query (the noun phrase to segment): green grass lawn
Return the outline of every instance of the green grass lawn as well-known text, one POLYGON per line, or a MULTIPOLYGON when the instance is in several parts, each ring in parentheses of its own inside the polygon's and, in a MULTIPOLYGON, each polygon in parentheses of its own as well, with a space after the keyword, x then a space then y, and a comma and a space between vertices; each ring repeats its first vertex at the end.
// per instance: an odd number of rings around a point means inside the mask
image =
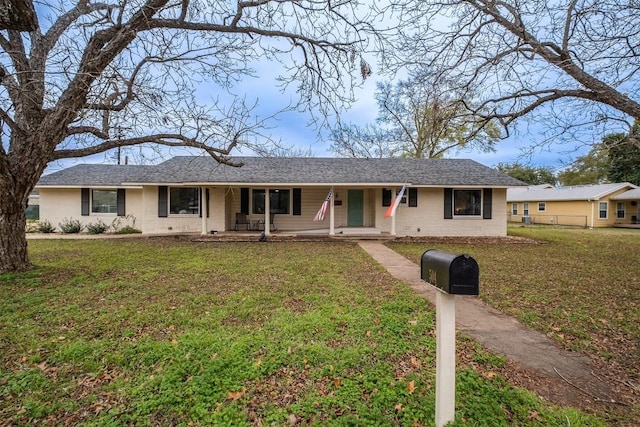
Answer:
MULTIPOLYGON (((198 243, 176 240, 30 240, 29 253, 36 268, 28 273, 0 275, 0 421, 0 425, 203 425, 349 425, 434 425, 435 373, 434 313, 431 307, 384 271, 356 245, 340 242, 198 243)), ((505 362, 461 338, 471 363, 458 364, 456 425, 499 426, 602 426, 605 420, 570 408, 556 408, 522 389, 515 389, 494 372, 505 362)), ((493 301, 512 291, 495 282, 507 281, 511 289, 518 284, 522 298, 504 303, 504 309, 517 314, 530 312, 530 324, 543 323, 540 308, 586 285, 579 282, 560 294, 545 279, 547 272, 542 272, 536 284, 550 290, 547 296, 536 296, 523 273, 535 268, 529 264, 503 271, 521 251, 544 251, 565 243, 554 238, 551 243, 502 248, 491 248, 492 258, 473 250, 481 266, 483 297, 493 301), (518 306, 520 300, 532 300, 530 310, 518 306)), ((609 305, 605 307, 594 306, 589 318, 580 322, 596 330, 619 328, 626 340, 638 333, 609 305)), ((587 258, 593 249, 589 242, 572 243, 571 250, 587 258)), ((572 332, 563 330, 570 319, 548 328, 574 342, 572 332)), ((590 266, 599 276, 612 275, 619 269, 590 266)), ((576 340, 581 348, 599 350, 584 336, 576 340)), ((410 254, 424 249, 403 245, 396 247, 410 254)), ((562 269, 563 284, 578 273, 562 269)), ((638 315, 637 298, 634 309, 624 308, 624 315, 638 315)), ((552 266, 559 261, 547 256, 552 266)))
MULTIPOLYGON (((466 244, 436 243, 427 246, 456 253, 469 253, 480 265, 481 285, 481 298, 501 311, 514 316, 527 325, 549 335, 566 348, 597 356, 604 360, 640 385, 640 230, 608 229, 604 230, 552 227, 528 227, 514 226, 509 229, 509 235, 534 239, 524 243, 502 244, 488 244, 484 242, 471 242, 466 244)), ((393 244, 389 246, 418 263, 426 244, 393 244)))

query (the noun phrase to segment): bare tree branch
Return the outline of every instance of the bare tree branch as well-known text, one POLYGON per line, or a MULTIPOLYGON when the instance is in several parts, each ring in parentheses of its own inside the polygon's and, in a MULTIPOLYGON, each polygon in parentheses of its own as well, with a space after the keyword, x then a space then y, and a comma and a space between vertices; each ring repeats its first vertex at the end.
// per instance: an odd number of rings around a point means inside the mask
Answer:
MULTIPOLYGON (((116 0, 104 1, 78 0, 71 2, 39 2, 36 12, 36 27, 29 34, 7 29, 0 37, 0 233, 24 229, 24 202, 50 161, 95 154, 121 147, 184 147, 202 150, 220 162, 235 164, 232 155, 242 149, 253 149, 266 153, 273 141, 266 131, 266 118, 256 116, 254 107, 233 85, 243 78, 254 75, 253 65, 261 61, 277 64, 281 71, 273 84, 285 90, 291 86, 297 97, 285 108, 314 113, 313 120, 322 120, 327 115, 336 113, 353 100, 353 88, 372 71, 361 55, 373 45, 367 37, 378 37, 366 20, 369 11, 354 0, 337 2, 285 0, 265 0, 230 2, 195 2, 188 0, 116 0)), ((20 247, 16 271, 27 267, 25 236, 13 236, 20 247)), ((10 251, 0 239, 0 261, 10 251)), ((25 0, 33 8, 34 0, 25 0)))
MULTIPOLYGON (((460 87, 485 95, 483 102, 476 104, 486 118, 497 118, 506 127, 512 126, 517 119, 536 117, 536 112, 547 111, 551 105, 580 105, 580 109, 565 108, 556 110, 568 119, 573 114, 577 123, 586 114, 592 116, 592 122, 606 123, 615 126, 624 118, 628 130, 640 114, 640 86, 639 71, 640 22, 637 18, 638 7, 618 2, 591 2, 572 0, 553 2, 534 0, 524 2, 512 0, 453 0, 426 2, 403 0, 391 4, 388 9, 401 16, 401 27, 416 29, 414 33, 399 33, 395 59, 387 64, 398 69, 406 62, 415 67, 436 70, 449 80, 458 82, 460 87)), ((545 117, 546 124, 554 122, 545 117)))
MULTIPOLYGON (((473 95, 468 92, 460 93, 451 87, 448 83, 429 73, 420 73, 396 84, 386 83, 378 83, 376 95, 379 113, 376 125, 358 126, 354 125, 337 127, 331 134, 331 149, 338 155, 352 157, 389 157, 398 156, 418 158, 432 158, 441 157, 453 151, 473 147, 486 151, 492 151, 499 134, 497 126, 479 114, 471 112, 471 107, 475 109, 473 95), (464 103, 459 100, 464 96, 469 97, 464 103)), ((477 113, 484 110, 476 108, 477 113)))
MULTIPOLYGON (((215 148, 201 142, 196 139, 186 137, 180 134, 155 134, 142 137, 114 140, 107 140, 96 145, 75 149, 67 149, 57 150, 52 160, 58 160, 66 158, 76 158, 89 156, 120 147, 124 147, 149 143, 170 147, 188 147, 200 149, 206 152, 218 160, 221 155, 229 155, 233 149, 240 141, 240 135, 234 135, 232 143, 223 148, 215 148)), ((85 132, 89 131, 88 128, 85 132)))

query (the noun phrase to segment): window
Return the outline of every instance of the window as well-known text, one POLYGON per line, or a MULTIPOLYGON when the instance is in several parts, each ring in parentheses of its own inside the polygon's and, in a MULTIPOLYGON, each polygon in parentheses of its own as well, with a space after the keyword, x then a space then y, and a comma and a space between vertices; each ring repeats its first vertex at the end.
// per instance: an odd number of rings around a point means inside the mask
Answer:
POLYGON ((529 203, 523 203, 523 215, 525 216, 529 216, 529 203))
POLYGON ((546 210, 546 202, 539 202, 538 205, 538 211, 541 212, 545 212, 546 210))
POLYGON ((518 215, 518 203, 512 203, 512 215, 518 215))
POLYGON ((200 189, 197 187, 172 187, 169 192, 169 200, 170 214, 177 214, 198 215, 200 211, 200 189))
POLYGON ((91 205, 91 213, 117 213, 117 190, 92 190, 91 205))
POLYGON ((481 215, 481 200, 482 190, 454 190, 454 215, 459 216, 477 216, 481 215))
POLYGON ((608 202, 599 202, 599 219, 607 219, 608 217, 608 202))
POLYGON ((404 191, 404 192, 400 200, 399 205, 402 206, 407 206, 408 204, 408 191, 404 191))
POLYGON ((617 213, 616 215, 618 219, 624 219, 626 215, 625 203, 623 202, 617 202, 616 209, 617 213))
MULTIPOLYGON (((279 214, 290 214, 290 189, 276 189, 274 190, 269 190, 269 195, 270 213, 279 214)), ((265 189, 254 189, 252 192, 252 214, 265 214, 265 189)))

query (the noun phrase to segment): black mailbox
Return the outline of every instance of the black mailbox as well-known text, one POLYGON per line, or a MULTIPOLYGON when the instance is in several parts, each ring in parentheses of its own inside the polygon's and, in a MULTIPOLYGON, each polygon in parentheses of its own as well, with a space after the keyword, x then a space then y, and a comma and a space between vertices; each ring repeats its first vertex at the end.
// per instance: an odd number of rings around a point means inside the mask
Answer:
POLYGON ((450 294, 463 295, 479 295, 479 268, 477 263, 473 258, 466 254, 459 255, 432 249, 424 252, 421 259, 421 279, 450 294))

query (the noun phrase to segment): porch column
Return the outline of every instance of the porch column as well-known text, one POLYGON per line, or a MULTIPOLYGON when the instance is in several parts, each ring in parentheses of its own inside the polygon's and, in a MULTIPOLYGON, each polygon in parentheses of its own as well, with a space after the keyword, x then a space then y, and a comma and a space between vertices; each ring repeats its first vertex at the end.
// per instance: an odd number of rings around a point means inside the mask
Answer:
POLYGON ((200 202, 201 208, 200 207, 201 213, 201 225, 202 223, 201 235, 206 235, 207 233, 207 212, 209 208, 207 204, 206 190, 205 186, 200 188, 201 200, 201 204, 200 202))
MULTIPOLYGON (((391 227, 390 234, 393 236, 397 235, 396 234, 396 217, 395 212, 391 217, 391 227)), ((391 203, 394 203, 395 199, 397 196, 397 188, 394 187, 392 190, 392 194, 396 197, 392 197, 391 203)))
POLYGON ((265 235, 269 235, 270 233, 270 192, 269 188, 265 188, 265 209, 264 216, 265 214, 264 225, 264 229, 265 235))
POLYGON ((329 214, 330 224, 329 235, 331 236, 335 235, 335 230, 334 205, 335 193, 335 189, 333 189, 330 200, 330 207, 329 214))

